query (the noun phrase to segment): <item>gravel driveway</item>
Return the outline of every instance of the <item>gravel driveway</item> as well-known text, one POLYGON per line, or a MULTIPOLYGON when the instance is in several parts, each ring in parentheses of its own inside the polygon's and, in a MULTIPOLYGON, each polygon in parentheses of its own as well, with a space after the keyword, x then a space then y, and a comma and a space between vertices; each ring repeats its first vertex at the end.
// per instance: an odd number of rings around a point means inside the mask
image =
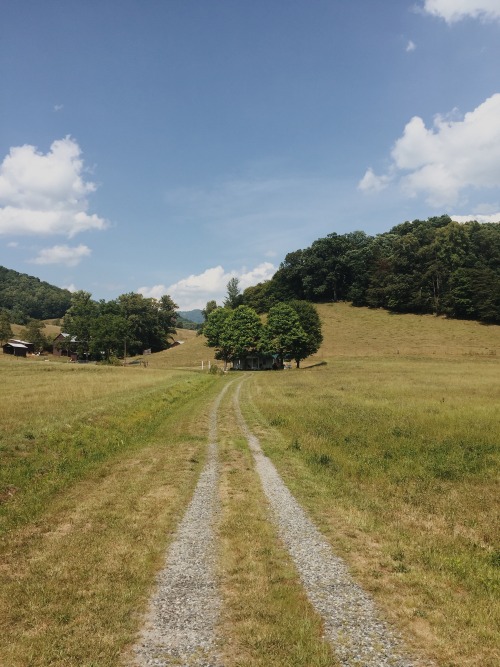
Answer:
MULTIPOLYGON (((216 546, 214 528, 216 524, 218 477, 217 448, 217 414, 221 400, 232 383, 228 383, 219 395, 211 411, 209 426, 208 460, 202 472, 193 497, 166 557, 166 563, 158 578, 157 590, 153 598, 141 638, 135 649, 137 667, 166 667, 171 664, 180 667, 223 667, 217 652, 216 629, 221 602, 218 592, 215 571, 216 546)), ((247 439, 270 509, 270 518, 276 524, 281 538, 294 562, 310 602, 323 619, 326 639, 330 641, 342 665, 349 667, 411 667, 418 665, 406 656, 400 642, 378 615, 372 600, 352 579, 344 562, 333 553, 329 545, 288 490, 273 464, 263 453, 258 440, 250 431, 240 411, 240 381, 235 391, 233 406, 239 427, 247 439)))

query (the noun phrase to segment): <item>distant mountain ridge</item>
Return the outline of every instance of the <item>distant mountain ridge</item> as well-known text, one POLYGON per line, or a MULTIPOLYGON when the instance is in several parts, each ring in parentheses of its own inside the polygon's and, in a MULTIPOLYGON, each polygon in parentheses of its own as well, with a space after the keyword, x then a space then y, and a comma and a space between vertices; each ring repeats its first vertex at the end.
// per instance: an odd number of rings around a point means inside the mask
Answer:
POLYGON ((177 311, 179 316, 184 319, 188 320, 197 324, 201 324, 205 321, 201 309, 194 309, 189 311, 177 311))
POLYGON ((0 309, 8 312, 11 321, 18 324, 24 324, 30 319, 38 319, 42 320, 58 318, 63 316, 71 304, 71 291, 57 287, 30 275, 17 272, 17 271, 0 266, 0 309))

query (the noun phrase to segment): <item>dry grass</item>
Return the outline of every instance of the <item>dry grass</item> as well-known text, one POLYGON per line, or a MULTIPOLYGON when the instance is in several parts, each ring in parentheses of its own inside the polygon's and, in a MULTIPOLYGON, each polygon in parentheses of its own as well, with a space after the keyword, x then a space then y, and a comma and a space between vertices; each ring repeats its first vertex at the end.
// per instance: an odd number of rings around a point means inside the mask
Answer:
POLYGON ((329 363, 295 372, 257 374, 248 386, 246 412, 265 445, 298 500, 306 505, 334 546, 350 564, 357 578, 373 593, 391 621, 403 629, 411 645, 441 665, 494 667, 500 659, 498 640, 500 625, 499 591, 498 438, 500 422, 500 360, 494 353, 498 348, 499 328, 409 316, 393 317, 379 311, 360 311, 343 304, 320 308, 325 320, 326 343, 317 358, 329 363), (368 338, 374 341, 363 358, 362 352, 368 338), (403 352, 403 340, 407 342, 408 357, 403 352), (401 347, 394 353, 393 340, 401 347))
POLYGON ((148 364, 148 368, 163 369, 180 369, 178 368, 197 370, 202 370, 202 361, 203 363, 203 369, 207 371, 209 362, 211 366, 221 364, 221 362, 216 361, 214 357, 214 349, 206 346, 205 341, 205 337, 197 335, 196 331, 184 329, 178 329, 174 339, 182 342, 180 345, 148 357, 144 357, 148 364))
POLYGON ((380 309, 355 308, 346 303, 318 305, 318 309, 323 323, 325 338, 324 344, 318 354, 306 360, 303 365, 307 366, 319 361, 342 357, 394 356, 399 354, 405 356, 431 357, 483 356, 490 357, 500 355, 500 326, 490 326, 471 321, 449 320, 445 318, 428 315, 399 315, 380 309))
MULTIPOLYGON (((51 338, 55 338, 61 331, 61 326, 53 324, 53 320, 45 320, 45 326, 42 330, 42 333, 46 336, 51 338)), ((20 333, 24 328, 24 326, 15 324, 11 324, 12 329, 14 337, 18 337, 20 333)))
POLYGON ((190 497, 205 455, 207 409, 218 388, 216 378, 200 374, 57 364, 38 364, 22 361, 2 364, 2 404, 9 406, 8 419, 2 423, 2 475, 16 482, 15 495, 4 494, 2 508, 5 529, 0 546, 0 664, 12 667, 117 665, 125 646, 133 642, 145 605, 170 537, 190 497), (44 388, 37 402, 39 388, 44 388))
MULTIPOLYGON (((304 370, 256 374, 246 384, 243 411, 296 497, 310 512, 338 553, 344 555, 357 579, 374 594, 389 619, 401 629, 418 654, 434 658, 441 667, 492 667, 499 663, 498 638, 498 434, 500 430, 500 328, 425 316, 400 316, 338 304, 320 306, 326 342, 318 354, 304 363, 304 370)), ((148 358, 148 367, 115 368, 0 358, 2 420, 0 424, 0 453, 4 533, 0 557, 0 663, 13 667, 71 666, 104 667, 128 663, 124 647, 133 643, 154 578, 171 535, 189 499, 204 458, 208 409, 224 380, 199 371, 202 360, 213 362, 213 353, 193 331, 177 331, 184 344, 148 358)), ((225 402, 221 419, 222 480, 221 573, 227 605, 222 624, 227 665, 330 665, 334 663, 288 559, 267 518, 266 507, 247 447, 232 433, 233 421, 225 402)))

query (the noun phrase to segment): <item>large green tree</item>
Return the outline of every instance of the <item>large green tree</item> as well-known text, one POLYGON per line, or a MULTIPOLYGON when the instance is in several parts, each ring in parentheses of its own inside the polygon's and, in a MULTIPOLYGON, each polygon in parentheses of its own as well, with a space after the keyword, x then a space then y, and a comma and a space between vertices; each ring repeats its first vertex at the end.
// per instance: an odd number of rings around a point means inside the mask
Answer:
POLYGON ((154 353, 167 348, 171 337, 176 331, 175 327, 177 315, 176 310, 177 306, 168 295, 163 295, 161 299, 147 298, 140 294, 134 293, 128 293, 119 296, 116 302, 118 306, 118 312, 127 322, 128 327, 127 340, 127 348, 130 354, 139 354, 145 349, 151 349, 154 353))
POLYGON ((283 367, 284 358, 298 358, 299 360, 305 358, 304 353, 307 343, 307 336, 301 325, 297 313, 291 305, 283 303, 272 307, 269 311, 267 321, 263 329, 259 346, 262 353, 277 355, 277 362, 279 367, 283 367))
POLYGON ((77 354, 88 354, 90 345, 92 325, 99 314, 99 306, 92 298, 91 293, 84 291, 78 291, 72 294, 71 301, 71 306, 64 317, 62 327, 64 332, 75 338, 77 354))
POLYGON ((226 308, 218 308, 211 312, 205 325, 203 332, 207 339, 207 345, 216 349, 216 358, 224 361, 224 369, 229 361, 238 357, 244 357, 257 351, 259 344, 262 325, 259 317, 255 311, 247 306, 241 305, 234 310, 226 308))
POLYGON ((207 346, 215 348, 215 358, 224 362, 224 370, 226 370, 228 361, 231 359, 232 349, 229 341, 225 334, 226 323, 231 314, 230 310, 223 308, 216 308, 209 313, 206 321, 203 327, 203 334, 206 338, 207 346))
POLYGON ((72 305, 64 318, 63 327, 65 332, 76 338, 78 353, 90 353, 99 359, 104 351, 104 356, 121 355, 126 348, 128 354, 133 355, 142 353, 144 349, 150 349, 154 352, 166 349, 175 330, 177 306, 167 294, 158 299, 146 298, 142 294, 131 293, 120 295, 116 300, 95 302, 87 292, 76 292, 72 298, 72 305))
POLYGON ((226 320, 222 335, 223 344, 230 349, 232 358, 248 356, 256 352, 258 348, 262 329, 262 323, 257 313, 251 308, 244 305, 240 305, 235 310, 231 311, 230 315, 226 320))
POLYGON ((299 323, 306 337, 301 345, 299 340, 294 351, 293 357, 298 369, 300 366, 300 362, 318 351, 323 341, 321 321, 318 313, 314 305, 306 301, 300 300, 293 300, 287 303, 293 308, 298 317, 299 323))
POLYGON ((239 285, 239 279, 236 277, 232 277, 227 284, 227 295, 223 303, 225 308, 234 309, 243 304, 243 297, 240 290, 239 285))

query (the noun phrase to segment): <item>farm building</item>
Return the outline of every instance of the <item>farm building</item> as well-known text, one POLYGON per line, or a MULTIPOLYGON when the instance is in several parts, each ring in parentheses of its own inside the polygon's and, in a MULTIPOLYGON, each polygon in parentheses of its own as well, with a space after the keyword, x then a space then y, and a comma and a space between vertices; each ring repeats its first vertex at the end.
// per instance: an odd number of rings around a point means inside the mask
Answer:
POLYGON ((8 354, 21 357, 26 357, 28 352, 33 353, 34 351, 34 345, 26 341, 22 341, 17 339, 10 339, 7 343, 3 345, 3 350, 4 354, 8 354))
POLYGON ((53 342, 53 356, 68 356, 70 357, 74 355, 77 341, 76 337, 66 333, 61 333, 57 335, 53 342))
POLYGON ((247 356, 233 359, 232 364, 232 370, 270 370, 278 368, 277 364, 278 360, 271 355, 264 355, 255 354, 247 356))

